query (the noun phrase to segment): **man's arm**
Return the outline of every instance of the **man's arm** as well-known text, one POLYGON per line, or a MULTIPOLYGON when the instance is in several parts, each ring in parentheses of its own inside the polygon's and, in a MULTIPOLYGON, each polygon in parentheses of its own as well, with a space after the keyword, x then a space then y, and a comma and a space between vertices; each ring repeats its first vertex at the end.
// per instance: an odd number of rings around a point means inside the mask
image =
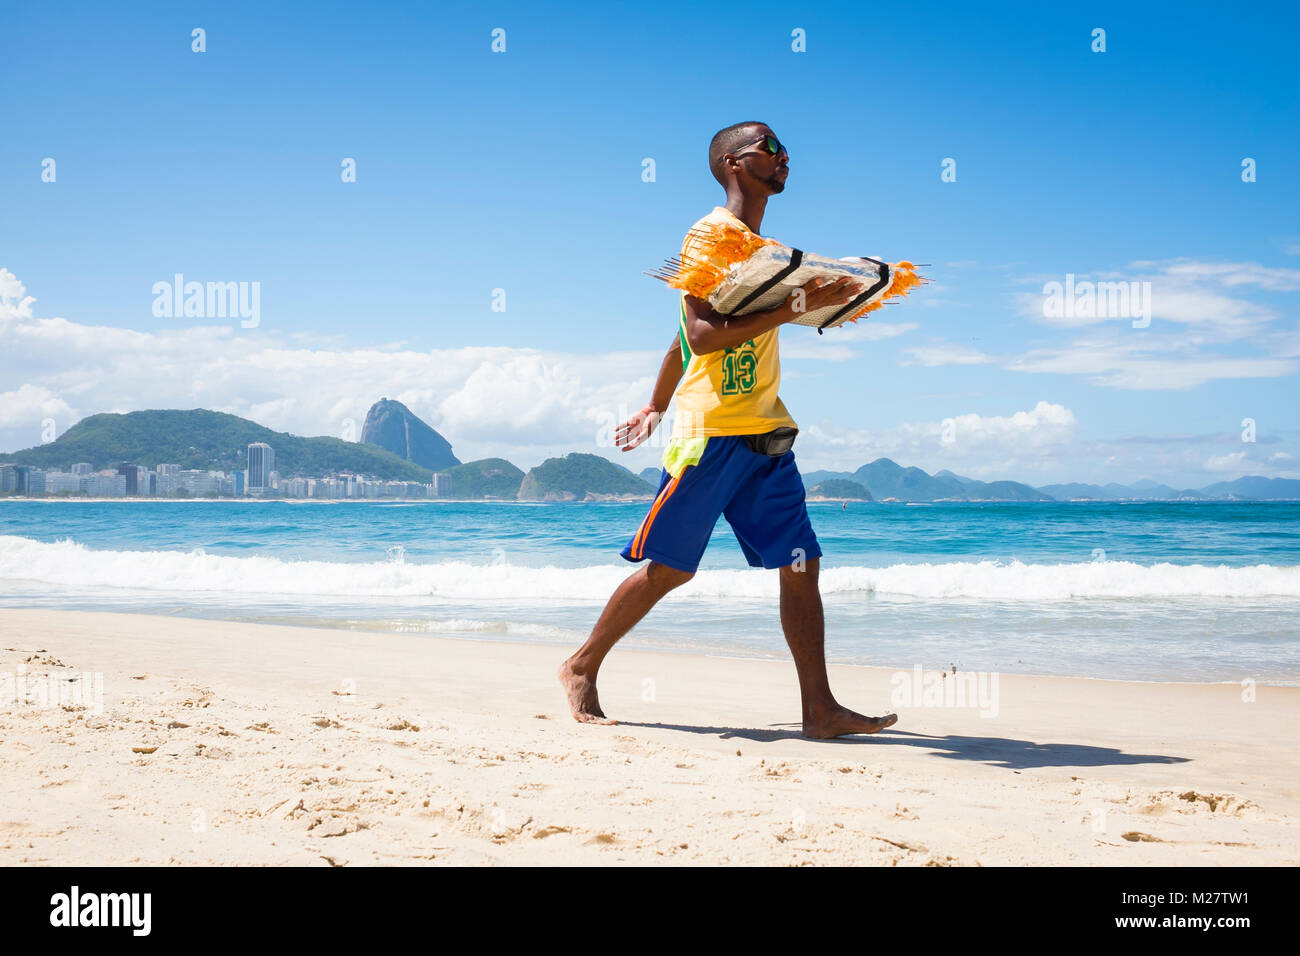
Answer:
POLYGON ((666 411, 684 372, 679 338, 675 335, 660 368, 650 402, 615 430, 615 442, 624 452, 636 447, 650 436, 666 411))
POLYGON ((794 320, 799 314, 832 305, 847 303, 863 290, 860 283, 847 276, 837 280, 814 279, 792 293, 783 304, 774 308, 737 317, 718 313, 705 301, 689 295, 685 295, 686 329, 687 342, 693 353, 700 355, 737 346, 751 338, 794 320))
POLYGON ((669 404, 684 373, 684 365, 679 336, 675 336, 666 354, 657 377, 650 404, 652 408, 662 416, 666 411, 669 404))

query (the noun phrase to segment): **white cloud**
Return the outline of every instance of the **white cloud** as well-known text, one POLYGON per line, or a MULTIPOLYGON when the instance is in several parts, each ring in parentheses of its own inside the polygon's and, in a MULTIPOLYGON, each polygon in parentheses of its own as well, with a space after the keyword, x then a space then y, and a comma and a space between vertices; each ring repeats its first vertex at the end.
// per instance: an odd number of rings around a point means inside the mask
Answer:
POLYGON ((915 422, 888 429, 847 429, 825 421, 804 427, 799 439, 801 467, 851 471, 879 457, 889 457, 903 466, 914 465, 932 474, 944 468, 982 480, 1014 479, 1035 486, 1071 481, 1127 484, 1151 477, 1181 490, 1247 474, 1300 477, 1296 462, 1300 437, 1295 431, 1261 434, 1259 443, 1243 450, 1233 421, 1224 431, 1170 436, 1134 436, 1108 439, 1082 438, 1074 411, 1058 403, 1039 401, 1033 408, 1004 415, 954 414, 950 419, 915 422), (1292 450, 1271 453, 1266 460, 1250 457, 1265 447, 1284 443, 1292 450), (816 467, 803 464, 815 459, 816 467))
POLYGON ((1033 408, 1002 416, 961 413, 942 420, 907 423, 891 429, 847 429, 825 421, 806 427, 799 438, 805 458, 815 456, 827 470, 852 470, 878 457, 888 457, 903 465, 915 465, 931 472, 946 468, 979 478, 999 479, 1043 472, 1047 468, 1067 463, 1078 422, 1071 410, 1059 404, 1040 400, 1033 408))
MULTIPOLYGON (((0 397, 0 446, 16 450, 42 441, 42 420, 52 417, 60 434, 87 414, 153 408, 205 407, 249 418, 274 429, 308 435, 341 434, 348 418, 359 428, 370 405, 384 395, 403 402, 448 438, 461 459, 501 454, 532 455, 531 463, 574 450, 613 451, 596 445, 602 427, 608 432, 614 418, 644 404, 663 356, 661 351, 574 355, 529 349, 468 348, 420 351, 397 348, 303 348, 266 332, 208 325, 154 333, 79 324, 60 318, 31 318, 32 299, 10 272, 0 274, 0 361, 4 382, 15 384, 0 397)), ((633 468, 653 463, 653 452, 618 459, 633 468)))
POLYGON ((1208 471, 1229 472, 1240 472, 1248 460, 1245 450, 1232 453, 1209 457, 1204 463, 1203 467, 1208 471))
POLYGON ((1166 275, 1191 279, 1212 281, 1231 287, 1251 285, 1270 290, 1281 291, 1292 291, 1300 289, 1300 269, 1266 267, 1256 263, 1216 263, 1184 259, 1167 262, 1162 270, 1166 275))
POLYGON ((827 330, 821 337, 812 329, 800 327, 783 327, 780 342, 781 358, 814 359, 829 361, 845 361, 859 357, 859 352, 849 346, 855 344, 876 342, 902 335, 917 328, 916 323, 903 323, 891 324, 864 319, 856 323, 849 323, 834 329, 827 330))
POLYGON ((36 299, 25 295, 26 290, 23 284, 6 268, 0 268, 0 322, 16 319, 28 319, 32 317, 32 305, 36 299))
POLYGON ((0 428, 29 426, 39 430, 46 419, 52 419, 56 422, 69 420, 72 411, 63 399, 47 388, 30 384, 23 384, 17 389, 0 394, 0 428))
MULTIPOLYGON (((1085 281, 1150 282, 1150 325, 1133 329, 1134 316, 1044 316, 1045 293, 1033 292, 1014 295, 1019 311, 1036 322, 1061 329, 1095 328, 1093 334, 1062 343, 1039 346, 1017 355, 997 359, 1004 370, 1082 376, 1094 386, 1130 390, 1185 390, 1218 380, 1279 378, 1300 372, 1300 329, 1276 327, 1284 312, 1277 304, 1242 296, 1250 288, 1267 294, 1300 290, 1300 269, 1270 267, 1252 262, 1218 262, 1176 259, 1132 262, 1126 271, 1074 275, 1075 284, 1085 281), (1230 344, 1233 354, 1222 353, 1230 344)), ((975 363, 979 354, 959 349, 905 350, 912 363, 937 366, 975 363)), ((1035 285, 1063 284, 1064 276, 1026 276, 1021 281, 1035 285)))
POLYGON ((1183 353, 1169 357, 1154 356, 1146 341, 1095 338, 1075 341, 1063 347, 1032 350, 1007 362, 1002 368, 1013 371, 1082 375, 1094 384, 1113 388, 1135 390, 1175 390, 1192 388, 1215 380, 1283 377, 1300 370, 1300 362, 1289 358, 1221 356, 1195 353, 1181 347, 1172 349, 1183 353))
POLYGON ((1198 331, 1218 339, 1230 340, 1244 337, 1260 331, 1280 316, 1276 310, 1268 306, 1202 289, 1171 285, 1154 285, 1151 295, 1151 321, 1168 321, 1196 327, 1198 331))
MULTIPOLYGON (((1157 331, 1159 322, 1191 326, 1208 340, 1231 341, 1261 333, 1282 315, 1274 306, 1238 295, 1249 287, 1268 292, 1300 290, 1300 270, 1264 266, 1258 263, 1232 263, 1178 259, 1158 262, 1133 262, 1125 270, 1072 274, 1076 290, 1084 282, 1149 283, 1151 328, 1157 331)), ((1043 324, 1066 329, 1113 323, 1129 326, 1140 313, 1137 309, 1115 310, 1109 314, 1045 314, 1046 291, 1039 290, 1014 296, 1021 314, 1043 324)), ((1065 284, 1065 275, 1027 276, 1022 281, 1046 289, 1049 283, 1065 284)))
POLYGON ((932 346, 922 346, 905 349, 901 352, 906 358, 898 364, 905 366, 915 364, 930 367, 950 365, 964 365, 987 364, 997 361, 994 357, 968 346, 955 343, 942 343, 932 346))

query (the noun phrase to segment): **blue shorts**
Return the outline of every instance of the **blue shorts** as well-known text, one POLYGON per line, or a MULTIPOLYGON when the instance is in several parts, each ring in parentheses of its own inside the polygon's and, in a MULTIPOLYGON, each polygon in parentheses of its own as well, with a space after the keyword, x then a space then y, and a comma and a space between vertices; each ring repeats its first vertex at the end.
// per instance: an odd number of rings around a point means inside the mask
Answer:
POLYGON ((659 492, 636 534, 620 554, 629 561, 649 559, 685 572, 696 572, 719 516, 726 516, 750 566, 772 569, 788 566, 797 561, 818 558, 822 554, 806 510, 804 485, 791 451, 777 458, 751 451, 742 436, 710 436, 698 463, 687 465, 676 479, 666 470, 662 471, 659 492))

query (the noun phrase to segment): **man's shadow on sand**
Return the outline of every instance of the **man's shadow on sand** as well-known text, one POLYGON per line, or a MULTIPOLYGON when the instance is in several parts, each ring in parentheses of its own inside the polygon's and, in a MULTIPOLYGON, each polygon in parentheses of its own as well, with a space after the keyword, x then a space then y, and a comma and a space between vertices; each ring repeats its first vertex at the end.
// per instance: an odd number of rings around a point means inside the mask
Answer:
MULTIPOLYGON (((815 745, 842 746, 909 746, 926 749, 943 758, 974 761, 1014 770, 1044 767, 1088 767, 1139 764, 1175 764, 1189 762, 1191 758, 1151 754, 1130 754, 1114 748, 1072 744, 1044 743, 1000 737, 933 736, 889 729, 874 735, 856 736, 819 741, 805 740, 797 729, 757 729, 701 726, 625 721, 619 721, 620 726, 664 729, 716 737, 723 740, 742 739, 763 743, 792 739, 815 745)), ((773 725, 778 728, 799 725, 773 725)))

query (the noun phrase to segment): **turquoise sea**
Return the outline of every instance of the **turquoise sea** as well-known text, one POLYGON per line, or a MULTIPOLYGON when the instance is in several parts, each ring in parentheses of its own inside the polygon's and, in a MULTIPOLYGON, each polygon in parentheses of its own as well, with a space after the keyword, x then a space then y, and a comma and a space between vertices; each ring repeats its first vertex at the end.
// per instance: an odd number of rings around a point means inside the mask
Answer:
MULTIPOLYGON (((923 505, 809 503, 824 554, 821 576, 830 660, 849 663, 1148 680, 1300 683, 1300 503, 947 503, 923 505)), ((616 553, 636 530, 647 504, 211 501, 70 501, 0 500, 0 606, 110 610, 575 645, 583 639, 611 591, 633 568, 616 553)), ((698 576, 668 598, 624 640, 628 646, 771 658, 786 657, 776 611, 777 574, 748 569, 727 523, 720 520, 698 576)))

